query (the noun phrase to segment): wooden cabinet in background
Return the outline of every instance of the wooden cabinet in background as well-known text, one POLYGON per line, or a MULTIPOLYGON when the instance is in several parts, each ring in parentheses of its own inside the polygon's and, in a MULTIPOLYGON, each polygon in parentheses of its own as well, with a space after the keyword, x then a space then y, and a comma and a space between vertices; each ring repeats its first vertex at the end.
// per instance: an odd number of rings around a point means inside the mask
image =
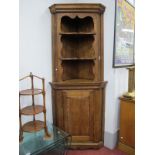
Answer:
POLYGON ((119 142, 118 147, 122 150, 126 152, 130 155, 134 155, 135 149, 134 151, 135 145, 135 100, 131 99, 127 99, 123 97, 121 97, 120 100, 120 125, 119 138, 119 142))
POLYGON ((52 16, 52 75, 53 80, 51 84, 52 88, 52 92, 53 118, 54 124, 72 135, 72 139, 71 148, 96 148, 100 147, 103 143, 104 115, 104 98, 105 88, 106 82, 104 81, 103 70, 104 66, 103 57, 103 15, 105 8, 102 4, 55 4, 50 7, 50 9, 52 16))

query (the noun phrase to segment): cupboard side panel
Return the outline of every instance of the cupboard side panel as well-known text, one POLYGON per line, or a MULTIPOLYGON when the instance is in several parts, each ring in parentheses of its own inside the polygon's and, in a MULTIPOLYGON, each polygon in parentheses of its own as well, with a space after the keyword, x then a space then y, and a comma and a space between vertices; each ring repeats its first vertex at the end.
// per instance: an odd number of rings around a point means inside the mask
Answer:
POLYGON ((95 91, 95 99, 94 104, 95 102, 94 109, 94 141, 97 142, 102 140, 102 127, 103 123, 102 125, 103 106, 102 91, 102 89, 99 89, 95 91))

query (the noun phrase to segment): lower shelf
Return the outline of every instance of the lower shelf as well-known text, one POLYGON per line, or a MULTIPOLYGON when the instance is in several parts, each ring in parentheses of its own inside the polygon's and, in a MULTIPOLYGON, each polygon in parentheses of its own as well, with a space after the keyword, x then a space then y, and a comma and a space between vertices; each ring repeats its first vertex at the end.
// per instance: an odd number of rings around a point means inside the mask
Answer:
POLYGON ((34 132, 39 131, 44 128, 44 122, 39 120, 34 121, 36 122, 32 121, 31 121, 23 125, 22 128, 24 132, 34 132))

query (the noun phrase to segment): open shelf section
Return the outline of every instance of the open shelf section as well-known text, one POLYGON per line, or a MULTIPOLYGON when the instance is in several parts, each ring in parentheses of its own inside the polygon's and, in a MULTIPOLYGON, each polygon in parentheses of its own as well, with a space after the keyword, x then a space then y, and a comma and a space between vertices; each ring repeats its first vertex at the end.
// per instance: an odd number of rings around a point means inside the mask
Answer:
POLYGON ((19 92, 21 96, 22 95, 35 95, 42 94, 44 92, 42 91, 44 90, 40 89, 34 88, 36 89, 30 89, 22 90, 19 92))
POLYGON ((94 80, 94 75, 93 70, 94 62, 93 60, 79 61, 81 60, 73 61, 75 60, 72 60, 68 61, 62 61, 62 66, 63 70, 62 79, 63 81, 68 80, 79 79, 90 80, 94 80))
POLYGON ((94 25, 93 18, 89 16, 87 16, 83 18, 81 18, 77 16, 74 18, 72 18, 68 16, 63 16, 61 19, 61 31, 64 32, 89 32, 93 31, 94 27, 94 25))
POLYGON ((33 115, 38 114, 42 112, 43 112, 44 109, 42 105, 36 105, 34 106, 29 106, 25 107, 22 109, 21 110, 21 114, 26 115, 33 115))
POLYGON ((64 58, 87 58, 91 57, 89 58, 95 57, 95 52, 93 47, 94 37, 95 36, 87 36, 83 37, 79 36, 77 37, 69 36, 71 37, 65 36, 61 36, 62 47, 61 52, 61 56, 64 58))
POLYGON ((44 122, 39 120, 34 121, 36 122, 33 121, 29 121, 31 122, 25 123, 22 127, 23 131, 26 132, 34 132, 39 131, 44 128, 44 122))

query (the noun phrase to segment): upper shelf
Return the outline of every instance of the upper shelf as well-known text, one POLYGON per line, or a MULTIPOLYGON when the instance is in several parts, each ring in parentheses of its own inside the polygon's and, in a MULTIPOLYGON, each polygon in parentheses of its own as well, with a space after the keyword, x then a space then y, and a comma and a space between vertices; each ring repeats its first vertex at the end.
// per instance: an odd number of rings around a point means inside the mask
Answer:
POLYGON ((30 89, 22 90, 18 93, 21 95, 36 95, 44 93, 43 92, 43 90, 41 89, 33 88, 35 89, 30 89))

